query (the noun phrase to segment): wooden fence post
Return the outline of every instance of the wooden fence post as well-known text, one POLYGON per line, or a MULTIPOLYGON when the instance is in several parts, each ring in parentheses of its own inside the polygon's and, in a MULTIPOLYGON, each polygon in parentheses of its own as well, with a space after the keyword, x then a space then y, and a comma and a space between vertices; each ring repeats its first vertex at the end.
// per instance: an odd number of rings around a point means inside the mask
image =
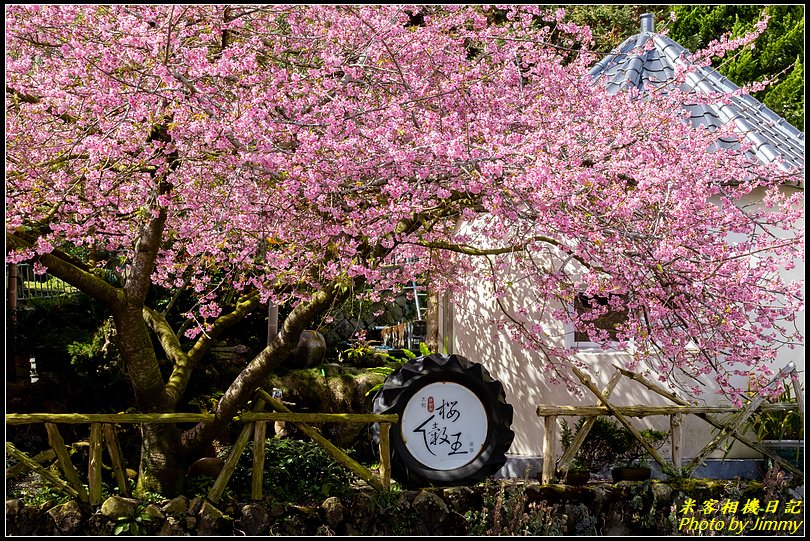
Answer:
POLYGON ((256 421, 254 429, 253 462, 251 498, 255 501, 261 500, 263 496, 263 473, 265 458, 265 446, 267 421, 256 421))
MULTIPOLYGON (((584 421, 582 426, 575 436, 567 450, 565 450, 557 466, 558 471, 564 476, 568 470, 568 467, 579 449, 584 442, 589 432, 595 423, 597 418, 595 417, 589 417, 584 421)), ((603 391, 604 397, 609 397, 621 377, 621 373, 617 369, 614 373, 603 391)), ((601 404, 598 400, 596 405, 601 404)))
MULTIPOLYGON (((314 428, 306 423, 293 421, 297 427, 314 441, 319 444, 340 463, 356 474, 374 488, 379 491, 383 491, 383 486, 380 480, 375 477, 369 470, 351 458, 324 437, 314 428)), ((256 391, 277 411, 287 413, 292 413, 281 401, 273 397, 261 388, 256 391)))
MULTIPOLYGON (((252 433, 255 422, 247 422, 243 428, 234 445, 221 471, 214 484, 209 491, 208 498, 212 503, 217 503, 221 497, 234 471, 252 433)), ((260 411, 265 404, 264 400, 258 399, 253 411, 260 411)))
POLYGON ((682 423, 683 417, 679 414, 669 416, 670 418, 671 455, 673 466, 679 469, 682 465, 682 423))
POLYGON ((572 367, 573 371, 582 382, 610 411, 613 416, 630 432, 649 454, 662 468, 665 472, 669 470, 669 466, 657 450, 651 446, 647 440, 642 436, 638 429, 631 424, 624 415, 621 414, 595 386, 588 376, 576 367, 572 367))
POLYGON ((56 424, 49 423, 44 424, 48 437, 49 444, 54 451, 64 474, 71 486, 76 489, 79 498, 84 502, 88 502, 88 495, 81 482, 79 475, 72 462, 63 440, 56 424))
POLYGON ((46 478, 58 488, 72 497, 79 497, 79 493, 75 489, 49 470, 27 456, 24 452, 20 451, 10 442, 6 442, 6 449, 7 453, 32 470, 38 473, 43 477, 46 478))
POLYGON ((552 415, 544 416, 544 427, 545 431, 544 436, 543 461, 542 470, 542 484, 549 484, 554 478, 556 466, 554 443, 556 438, 556 423, 557 417, 552 415))
POLYGON ((380 432, 380 441, 379 445, 380 453, 380 479, 384 490, 390 489, 391 474, 390 451, 390 423, 384 422, 379 422, 380 432))
POLYGON ((102 497, 102 484, 101 480, 102 460, 102 427, 101 423, 91 423, 90 428, 90 436, 89 440, 90 444, 89 455, 88 479, 89 489, 89 503, 92 505, 100 505, 102 497))
POLYGON ((111 462, 114 475, 120 491, 121 495, 125 496, 129 496, 129 490, 127 478, 123 463, 123 459, 113 424, 107 423, 102 424, 104 437, 111 462))

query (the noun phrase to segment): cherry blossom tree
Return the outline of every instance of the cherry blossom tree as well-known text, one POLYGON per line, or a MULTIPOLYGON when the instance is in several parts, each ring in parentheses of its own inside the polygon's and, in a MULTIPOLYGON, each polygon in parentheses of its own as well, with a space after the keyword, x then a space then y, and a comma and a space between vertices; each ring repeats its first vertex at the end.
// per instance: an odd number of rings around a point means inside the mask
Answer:
POLYGON ((171 412, 177 408, 196 366, 217 337, 269 301, 292 308, 277 337, 246 366, 217 403, 216 420, 184 431, 165 425, 145 427, 138 489, 172 494, 181 490, 181 471, 226 426, 268 374, 285 360, 303 331, 339 300, 361 291, 374 298, 428 272, 435 288, 452 291, 465 273, 476 272, 500 300, 509 289, 503 273, 519 269, 537 295, 520 319, 505 323, 516 337, 540 351, 550 378, 565 380, 570 355, 544 344, 541 316, 586 324, 593 319, 565 309, 578 292, 606 296, 629 316, 618 330, 619 341, 635 340, 637 362, 651 363, 662 375, 713 373, 722 385, 732 373, 768 370, 777 348, 803 340, 789 324, 802 305, 801 284, 785 282, 779 273, 803 257, 801 192, 784 192, 780 186, 800 181, 803 173, 751 162, 742 150, 705 151, 730 132, 687 128, 680 105, 686 97, 674 91, 645 100, 630 91, 610 97, 587 77, 589 30, 563 21, 562 11, 544 15, 538 6, 442 6, 23 5, 6 7, 7 263, 30 261, 104 303, 114 319, 122 358, 141 412, 171 412), (193 293, 197 302, 182 330, 171 325, 173 303, 161 311, 147 302, 150 288, 193 293), (737 203, 749 194, 760 193, 762 204, 751 208, 737 203), (159 369, 163 356, 172 363, 168 376, 159 369))

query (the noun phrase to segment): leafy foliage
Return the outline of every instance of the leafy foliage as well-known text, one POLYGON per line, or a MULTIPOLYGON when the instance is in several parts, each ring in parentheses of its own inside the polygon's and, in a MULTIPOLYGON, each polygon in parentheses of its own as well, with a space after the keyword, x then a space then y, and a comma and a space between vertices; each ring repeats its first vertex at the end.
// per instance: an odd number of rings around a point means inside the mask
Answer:
MULTIPOLYGON (((611 466, 627 466, 634 465, 638 460, 647 458, 647 452, 643 445, 639 442, 627 428, 610 418, 603 416, 598 416, 575 456, 575 464, 585 468, 594 473, 598 473, 611 466)), ((587 419, 583 417, 576 422, 573 431, 564 418, 561 424, 561 442, 565 450, 572 444, 575 433, 581 429, 587 419)), ((666 440, 667 432, 651 429, 640 430, 641 434, 652 447, 660 448, 666 440)))
POLYGON ((786 439, 791 440, 804 440, 804 424, 797 406, 797 399, 793 394, 793 388, 791 384, 786 384, 782 393, 770 399, 769 403, 793 405, 793 408, 780 410, 758 408, 748 420, 748 424, 756 437, 757 441, 786 439))
MULTIPOLYGON (((319 444, 310 441, 282 438, 268 438, 265 442, 265 468, 263 476, 263 492, 281 501, 300 502, 321 501, 328 496, 339 496, 347 494, 351 488, 352 474, 327 453, 319 444)), ((236 496, 250 494, 252 469, 252 443, 249 443, 234 473, 229 486, 236 496)))

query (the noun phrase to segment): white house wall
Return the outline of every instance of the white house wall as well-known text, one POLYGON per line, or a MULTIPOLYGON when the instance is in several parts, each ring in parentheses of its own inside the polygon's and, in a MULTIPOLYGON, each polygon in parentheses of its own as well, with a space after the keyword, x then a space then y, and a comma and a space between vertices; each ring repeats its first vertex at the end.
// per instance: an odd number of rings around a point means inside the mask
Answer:
MULTIPOLYGON (((500 311, 486 290, 488 286, 475 277, 470 277, 466 292, 453 298, 452 309, 445 302, 440 316, 440 344, 445 344, 448 352, 456 353, 485 366, 494 378, 503 384, 507 400, 514 408, 513 427, 515 438, 509 454, 534 457, 542 454, 544 433, 543 422, 536 414, 538 404, 555 405, 595 405, 597 399, 583 386, 583 396, 572 396, 563 385, 550 383, 548 375, 540 369, 539 353, 526 349, 509 337, 507 331, 498 331, 491 323, 491 318, 500 318, 500 311)), ((581 350, 577 355, 578 359, 586 363, 592 378, 598 388, 603 389, 614 372, 613 365, 624 366, 628 354, 624 352, 593 350, 581 350)), ((668 400, 627 378, 622 378, 610 397, 613 402, 620 405, 673 405, 668 400)), ((682 456, 688 459, 697 454, 712 437, 715 429, 704 421, 693 415, 683 418, 682 456)), ((805 364, 803 347, 794 350, 782 349, 775 367, 781 367, 794 360, 798 368, 803 389, 805 364)), ((669 416, 657 416, 634 420, 640 428, 648 427, 669 430, 669 416)), ((727 401, 715 393, 711 382, 705 379, 706 391, 701 398, 708 405, 728 405, 727 401)), ((548 319, 543 323, 558 342, 564 340, 567 331, 559 321, 548 319)), ((727 458, 757 457, 756 453, 740 443, 735 443, 728 452, 727 458)), ((511 303, 531 295, 522 281, 516 279, 512 289, 511 303)), ((799 261, 793 270, 786 273, 788 278, 804 280, 804 261, 799 261)), ((804 311, 797 315, 796 325, 804 336, 804 311)), ((748 387, 745 378, 739 377, 734 383, 742 388, 748 387)), ((672 389, 682 397, 690 400, 696 397, 687 396, 680 390, 672 389)), ((709 458, 721 458, 725 452, 718 450, 709 458)), ((670 457, 670 449, 665 446, 662 450, 663 456, 670 457)), ((569 423, 575 422, 577 418, 568 418, 569 423)), ((561 451, 558 441, 557 452, 561 451)), ((654 373, 649 379, 655 380, 654 373)))

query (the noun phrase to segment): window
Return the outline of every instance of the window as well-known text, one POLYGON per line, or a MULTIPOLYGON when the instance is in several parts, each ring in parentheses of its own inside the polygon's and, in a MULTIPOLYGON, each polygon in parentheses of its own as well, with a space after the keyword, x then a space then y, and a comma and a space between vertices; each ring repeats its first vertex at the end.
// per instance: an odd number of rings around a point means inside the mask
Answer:
MULTIPOLYGON (((587 321, 592 320, 593 326, 598 330, 606 331, 611 340, 618 340, 618 328, 628 320, 627 310, 617 310, 610 307, 610 298, 619 298, 624 305, 626 298, 620 295, 601 296, 603 295, 590 296, 583 294, 578 294, 574 300, 574 306, 577 316, 587 321), (594 309, 601 313, 593 319, 591 313, 594 309)), ((596 340, 591 339, 587 330, 582 328, 574 328, 573 342, 578 345, 595 345, 596 340)))

